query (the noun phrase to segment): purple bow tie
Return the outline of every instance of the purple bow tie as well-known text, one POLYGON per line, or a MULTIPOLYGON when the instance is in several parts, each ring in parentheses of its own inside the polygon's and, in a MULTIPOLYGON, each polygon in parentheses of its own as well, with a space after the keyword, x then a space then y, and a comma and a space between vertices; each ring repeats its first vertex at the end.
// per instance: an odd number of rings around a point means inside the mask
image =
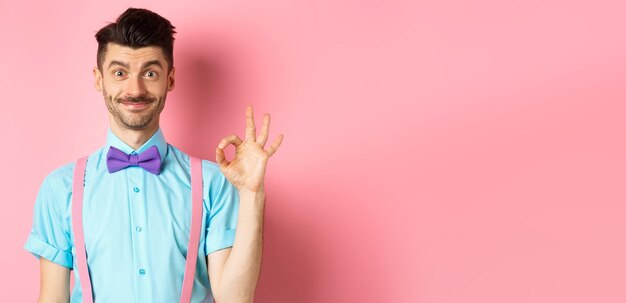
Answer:
POLYGON ((107 166, 109 173, 113 173, 131 166, 139 166, 151 173, 156 175, 160 174, 161 162, 160 154, 157 147, 153 145, 142 153, 135 155, 128 155, 122 151, 112 146, 110 148, 107 154, 107 166))

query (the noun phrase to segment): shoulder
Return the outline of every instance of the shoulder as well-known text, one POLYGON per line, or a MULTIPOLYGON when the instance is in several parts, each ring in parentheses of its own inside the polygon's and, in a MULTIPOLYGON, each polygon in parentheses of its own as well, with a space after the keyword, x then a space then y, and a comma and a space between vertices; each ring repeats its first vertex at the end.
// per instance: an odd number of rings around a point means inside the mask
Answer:
MULTIPOLYGON (((225 183, 230 184, 229 183, 223 174, 218 164, 212 161, 204 159, 201 159, 202 166, 203 182, 207 190, 217 189, 221 189, 225 184, 225 183)), ((168 152, 168 156, 173 157, 174 161, 178 162, 184 169, 189 169, 191 160, 191 156, 171 144, 168 144, 169 147, 168 152)))
POLYGON ((218 192, 222 191, 223 187, 229 183, 226 178, 221 171, 219 166, 217 163, 207 160, 202 159, 203 182, 205 187, 209 193, 214 192, 218 192))
POLYGON ((203 176, 204 183, 210 185, 212 189, 221 190, 225 186, 231 185, 222 172, 218 164, 214 162, 207 160, 202 160, 203 176))
MULTIPOLYGON (((76 164, 76 160, 65 164, 53 170, 45 176, 41 185, 39 193, 40 198, 45 198, 46 200, 67 201, 71 197, 74 171, 76 164)), ((100 149, 89 155, 90 159, 97 157, 102 150, 100 149)))
MULTIPOLYGON (((43 185, 52 187, 57 189, 61 189, 71 191, 74 171, 76 164, 77 159, 71 162, 65 164, 57 168, 52 171, 44 178, 43 185)), ((91 164, 91 160, 95 160, 99 158, 101 153, 104 152, 102 148, 95 151, 88 155, 89 159, 88 165, 91 164)))
MULTIPOLYGON (((223 177, 220 169, 218 164, 214 162, 205 159, 201 159, 202 165, 203 176, 203 180, 206 182, 213 179, 223 177)), ((168 144, 168 156, 170 156, 184 168, 187 169, 190 167, 190 163, 192 157, 188 154, 171 144, 168 144)))
POLYGON ((45 214, 56 213, 62 218, 68 214, 69 205, 71 197, 73 173, 75 163, 72 162, 57 168, 50 172, 44 179, 40 187, 35 204, 35 212, 39 213, 43 216, 45 214))
POLYGON ((72 183, 74 167, 75 167, 75 162, 71 162, 61 166, 55 169, 48 174, 43 180, 42 189, 46 188, 46 189, 54 191, 65 191, 63 190, 71 191, 71 187, 72 183))
POLYGON ((206 160, 202 160, 203 168, 203 175, 204 185, 206 192, 212 201, 222 199, 231 200, 237 197, 237 191, 236 189, 225 176, 222 172, 218 164, 214 162, 206 160))
POLYGON ((217 163, 207 160, 202 159, 202 165, 203 173, 204 177, 214 178, 215 177, 223 177, 223 175, 217 163))

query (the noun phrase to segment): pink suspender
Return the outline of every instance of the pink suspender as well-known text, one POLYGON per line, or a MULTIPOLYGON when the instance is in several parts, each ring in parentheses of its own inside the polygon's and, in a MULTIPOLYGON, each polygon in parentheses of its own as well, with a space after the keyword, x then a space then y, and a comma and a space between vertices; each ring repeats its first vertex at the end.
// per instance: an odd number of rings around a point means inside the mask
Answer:
POLYGON ((74 233, 75 251, 79 276, 81 281, 84 303, 93 303, 93 299, 90 278, 89 279, 85 248, 82 221, 82 206, 84 187, 84 179, 87 157, 83 157, 78 160, 74 169, 72 201, 72 224, 74 233))
MULTIPOLYGON (((180 303, 186 303, 190 302, 195 274, 197 256, 199 245, 203 206, 202 193, 202 173, 201 160, 190 156, 191 170, 192 208, 190 238, 188 246, 186 262, 181 294, 180 303)), ((93 298, 90 277, 88 272, 87 259, 84 241, 82 214, 85 172, 87 157, 84 157, 77 160, 74 172, 73 183, 72 208, 72 224, 73 228, 78 271, 81 282, 84 303, 93 303, 93 298)))
POLYGON ((190 157, 191 167, 192 206, 192 212, 190 238, 188 245, 187 255, 180 303, 186 303, 191 301, 191 296, 195 273, 198 249, 200 237, 200 233, 202 221, 203 202, 202 195, 202 173, 201 160, 194 157, 190 157))

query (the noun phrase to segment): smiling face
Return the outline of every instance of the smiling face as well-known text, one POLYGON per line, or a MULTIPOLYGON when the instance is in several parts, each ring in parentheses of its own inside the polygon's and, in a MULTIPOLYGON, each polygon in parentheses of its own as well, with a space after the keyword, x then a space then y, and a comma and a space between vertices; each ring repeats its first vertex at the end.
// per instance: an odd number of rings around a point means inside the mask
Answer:
POLYGON ((165 104, 167 93, 174 88, 174 68, 169 68, 166 60, 160 47, 155 46, 143 47, 135 49, 112 43, 108 43, 104 59, 100 69, 94 67, 95 86, 98 91, 102 92, 108 110, 112 128, 131 130, 155 131, 159 126, 159 116, 163 109, 165 104))

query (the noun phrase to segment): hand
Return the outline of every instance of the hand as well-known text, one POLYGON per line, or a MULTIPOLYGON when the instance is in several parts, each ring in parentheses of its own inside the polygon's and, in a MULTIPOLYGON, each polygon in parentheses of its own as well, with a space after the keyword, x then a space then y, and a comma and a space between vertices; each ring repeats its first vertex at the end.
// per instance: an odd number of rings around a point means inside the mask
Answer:
POLYGON ((276 152, 284 137, 281 133, 267 150, 263 149, 268 138, 270 119, 269 114, 265 114, 261 131, 257 139, 256 134, 256 129, 253 117, 253 110, 251 106, 247 106, 246 119, 247 122, 245 140, 243 141, 234 134, 226 137, 221 140, 216 150, 216 160, 219 165, 222 172, 231 183, 240 191, 262 192, 264 189, 264 176, 268 159, 276 152), (229 144, 233 144, 236 148, 234 159, 230 162, 226 160, 224 150, 229 144))

